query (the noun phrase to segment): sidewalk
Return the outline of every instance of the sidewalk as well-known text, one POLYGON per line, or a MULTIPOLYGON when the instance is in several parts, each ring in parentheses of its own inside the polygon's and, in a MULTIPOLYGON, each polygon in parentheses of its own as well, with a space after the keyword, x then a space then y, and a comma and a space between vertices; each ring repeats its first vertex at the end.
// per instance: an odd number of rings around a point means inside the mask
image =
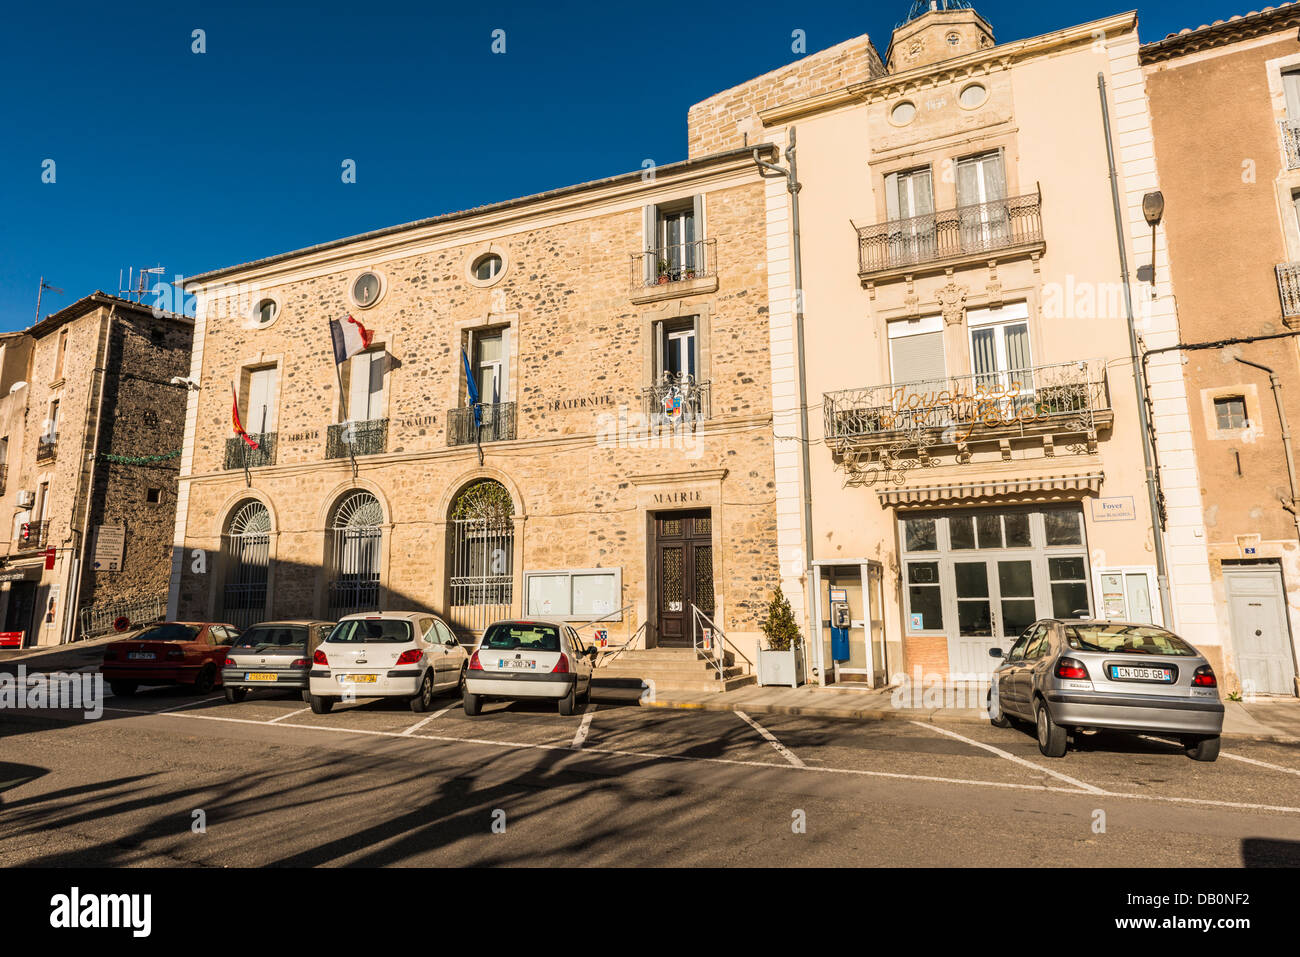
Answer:
MULTIPOLYGON (((984 708, 894 707, 892 688, 877 690, 809 685, 796 688, 751 686, 721 693, 656 692, 652 700, 642 701, 645 707, 780 714, 868 721, 917 721, 956 725, 974 725, 988 723, 984 708)), ((1225 701, 1224 738, 1282 743, 1300 743, 1300 699, 1286 697, 1260 698, 1248 703, 1225 701)), ((952 689, 945 689, 945 699, 952 694, 952 689)))

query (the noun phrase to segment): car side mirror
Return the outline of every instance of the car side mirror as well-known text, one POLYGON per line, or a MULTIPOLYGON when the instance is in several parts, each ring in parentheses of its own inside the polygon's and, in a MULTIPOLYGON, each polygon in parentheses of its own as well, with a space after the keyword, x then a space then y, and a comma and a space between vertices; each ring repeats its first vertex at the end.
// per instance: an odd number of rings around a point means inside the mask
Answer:
POLYGON ((1004 655, 1002 649, 998 647, 994 647, 989 649, 989 653, 990 657, 1001 659, 1004 655))

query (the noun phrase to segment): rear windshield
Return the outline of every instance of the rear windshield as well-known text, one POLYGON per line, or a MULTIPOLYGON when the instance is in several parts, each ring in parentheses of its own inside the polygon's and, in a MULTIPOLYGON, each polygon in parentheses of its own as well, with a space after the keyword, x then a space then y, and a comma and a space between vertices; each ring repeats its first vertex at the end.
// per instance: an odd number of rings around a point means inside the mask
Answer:
POLYGON ((493 624, 485 634, 480 647, 496 650, 513 650, 551 652, 561 652, 559 631, 555 626, 543 623, 531 623, 515 622, 493 624))
POLYGON ((1123 654, 1183 656, 1196 656, 1198 652, 1178 636, 1162 628, 1150 625, 1099 624, 1066 624, 1065 633, 1070 647, 1078 651, 1123 654))
POLYGON ((360 643, 409 642, 413 640, 413 630, 409 621, 390 619, 346 620, 335 626, 326 640, 331 643, 352 642, 360 643))
POLYGON ((170 623, 149 629, 138 636, 138 640, 151 641, 193 641, 201 631, 199 627, 174 623, 170 623))
POLYGON ((263 626, 254 626, 243 633, 238 640, 238 647, 295 646, 305 646, 307 639, 307 629, 303 627, 263 626))

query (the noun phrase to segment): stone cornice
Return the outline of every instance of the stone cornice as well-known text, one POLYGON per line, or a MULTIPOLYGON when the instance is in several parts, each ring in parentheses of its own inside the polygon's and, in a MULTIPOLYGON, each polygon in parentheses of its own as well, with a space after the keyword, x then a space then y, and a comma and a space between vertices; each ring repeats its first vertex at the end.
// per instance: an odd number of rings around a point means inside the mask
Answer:
POLYGON ((1140 47, 1139 58, 1143 65, 1166 61, 1205 50, 1228 46, 1273 33, 1300 27, 1300 3, 1289 3, 1270 10, 1253 13, 1178 33, 1140 47))

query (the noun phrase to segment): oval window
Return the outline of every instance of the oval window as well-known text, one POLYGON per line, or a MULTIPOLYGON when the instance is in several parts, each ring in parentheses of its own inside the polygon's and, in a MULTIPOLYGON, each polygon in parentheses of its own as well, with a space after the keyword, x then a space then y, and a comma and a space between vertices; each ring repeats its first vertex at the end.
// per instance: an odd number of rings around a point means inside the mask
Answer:
POLYGON ((987 92, 984 86, 978 83, 972 83, 964 88, 960 93, 959 98, 960 105, 965 108, 969 109, 977 107, 983 103, 987 98, 987 92))
POLYGON ((380 278, 372 272, 365 272, 354 281, 352 292, 353 298, 357 305, 364 308, 372 305, 378 300, 381 289, 380 278))
POLYGON ((272 322, 276 317, 278 309, 275 300, 267 298, 259 301, 255 311, 255 319, 259 325, 266 325, 272 322))
POLYGON ((489 281, 496 278, 502 271, 502 257, 494 253, 489 253, 478 258, 473 264, 472 271, 475 278, 481 281, 489 281))
POLYGON ((916 107, 911 101, 904 101, 897 104, 892 110, 890 114, 890 118, 892 122, 898 125, 903 125, 909 123, 914 117, 916 113, 916 107))

